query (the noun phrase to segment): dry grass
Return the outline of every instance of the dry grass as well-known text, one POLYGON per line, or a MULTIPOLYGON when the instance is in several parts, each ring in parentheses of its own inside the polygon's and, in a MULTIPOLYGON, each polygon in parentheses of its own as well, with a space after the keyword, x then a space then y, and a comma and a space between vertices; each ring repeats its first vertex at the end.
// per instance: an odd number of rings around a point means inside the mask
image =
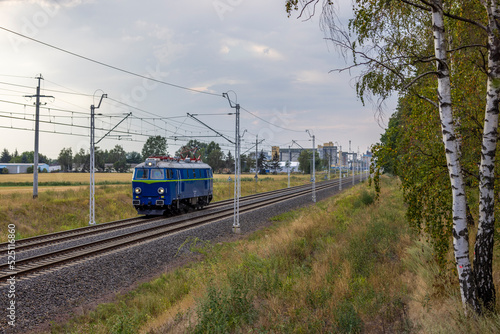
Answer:
POLYGON ((160 279, 141 286, 137 291, 113 304, 99 307, 96 311, 76 320, 73 324, 53 332, 84 331, 93 333, 110 332, 119 325, 126 332, 161 333, 252 332, 302 333, 317 332, 361 332, 402 331, 409 327, 404 312, 406 305, 404 284, 401 278, 403 270, 399 257, 408 242, 405 224, 402 218, 404 211, 400 199, 386 191, 381 195, 384 205, 370 204, 374 195, 360 186, 346 192, 339 198, 320 202, 316 206, 276 217, 274 226, 254 234, 245 241, 214 245, 196 239, 187 241, 185 246, 194 252, 205 254, 204 260, 164 276, 160 279), (168 297, 175 294, 177 299, 168 297))

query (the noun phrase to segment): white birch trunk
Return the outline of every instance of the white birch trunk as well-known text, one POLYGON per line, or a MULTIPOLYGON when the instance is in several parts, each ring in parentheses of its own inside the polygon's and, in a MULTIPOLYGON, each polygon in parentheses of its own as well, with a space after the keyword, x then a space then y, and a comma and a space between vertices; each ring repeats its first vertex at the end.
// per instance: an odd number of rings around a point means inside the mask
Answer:
POLYGON ((479 302, 491 310, 495 305, 495 290, 493 282, 492 267, 494 237, 494 183, 495 177, 494 173, 496 150, 498 135, 500 80, 500 30, 497 23, 500 19, 500 12, 497 0, 482 1, 488 15, 488 73, 486 105, 481 154, 479 196, 479 214, 478 231, 475 245, 474 270, 479 302))
POLYGON ((432 18, 435 55, 437 59, 439 109, 442 129, 443 140, 451 185, 453 202, 452 206, 453 222, 453 241, 455 257, 459 279, 462 301, 466 312, 469 307, 477 311, 477 292, 473 273, 469 256, 469 247, 466 208, 466 201, 465 188, 459 158, 460 154, 459 147, 456 136, 451 104, 451 91, 450 78, 447 57, 447 47, 446 43, 442 5, 442 0, 432 0, 432 18))

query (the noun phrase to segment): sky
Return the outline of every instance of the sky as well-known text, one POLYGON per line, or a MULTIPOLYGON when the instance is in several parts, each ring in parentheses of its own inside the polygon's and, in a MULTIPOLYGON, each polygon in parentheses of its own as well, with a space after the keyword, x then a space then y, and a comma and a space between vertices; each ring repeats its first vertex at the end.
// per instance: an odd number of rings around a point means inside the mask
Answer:
MULTIPOLYGON (((312 141, 306 129, 315 136, 317 146, 329 142, 338 143, 345 152, 351 140, 353 151, 365 152, 369 146, 379 141, 388 117, 393 113, 395 103, 389 102, 384 110, 385 118, 381 120, 371 104, 363 105, 354 90, 355 71, 330 72, 350 65, 324 38, 316 16, 309 20, 297 19, 297 14, 287 17, 283 0, 185 0, 181 1, 69 0, 2 0, 0 4, 0 26, 25 37, 0 29, 0 150, 33 151, 34 145, 36 78, 41 75, 40 127, 39 152, 56 159, 62 148, 72 148, 73 153, 90 148, 90 105, 96 106, 95 136, 99 148, 108 150, 119 144, 127 151, 140 151, 149 136, 160 135, 166 137, 170 155, 191 138, 204 142, 217 141, 224 150, 234 152, 234 146, 207 127, 233 139, 235 134, 235 102, 241 106, 240 131, 243 135, 241 152, 253 151, 256 138, 263 141, 258 147, 270 151, 272 146, 312 147, 312 141), (189 112, 208 127, 187 116, 189 112), (223 97, 221 93, 227 93, 232 103, 223 97), (102 94, 107 95, 99 106, 102 94)), ((340 1, 339 16, 346 22, 350 15, 350 0, 340 1)))

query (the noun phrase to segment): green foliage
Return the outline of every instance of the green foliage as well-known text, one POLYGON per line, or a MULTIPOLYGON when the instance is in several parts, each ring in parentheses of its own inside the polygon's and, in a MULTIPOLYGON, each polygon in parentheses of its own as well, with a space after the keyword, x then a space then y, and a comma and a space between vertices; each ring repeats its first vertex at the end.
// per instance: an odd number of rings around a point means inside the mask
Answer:
POLYGON ((269 169, 269 165, 264 153, 262 149, 257 160, 257 167, 259 171, 259 174, 265 175, 267 173, 266 171, 268 167, 269 169))
POLYGON ((145 159, 151 156, 163 156, 167 155, 167 142, 166 138, 158 135, 156 136, 152 136, 148 138, 142 149, 142 157, 145 159))
POLYGON ((339 333, 361 333, 363 329, 363 323, 361 319, 357 313, 353 305, 350 301, 343 301, 340 306, 337 310, 334 316, 337 325, 337 329, 339 333))
POLYGON ((133 151, 132 152, 128 152, 126 155, 126 162, 130 164, 131 163, 138 164, 144 161, 140 153, 133 151))
POLYGON ((70 148, 63 148, 60 152, 58 158, 58 163, 60 164, 63 171, 71 171, 72 169, 73 158, 72 149, 70 148))
POLYGON ((249 287, 246 283, 245 279, 239 271, 229 275, 229 284, 228 288, 220 289, 209 283, 205 300, 198 306, 197 313, 199 320, 195 327, 192 329, 192 333, 228 333, 233 331, 243 325, 250 324, 257 314, 249 294, 249 287))
POLYGON ((8 150, 5 147, 0 157, 0 163, 9 163, 12 157, 8 150))
MULTIPOLYGON (((312 152, 309 150, 302 150, 302 151, 299 156, 298 160, 299 164, 299 170, 300 170, 306 174, 310 174, 312 169, 311 170, 312 162, 312 152)), ((320 160, 318 151, 315 151, 315 168, 317 172, 321 167, 321 158, 320 160)))
POLYGON ((359 200, 363 205, 368 206, 374 203, 375 199, 375 194, 372 193, 367 191, 366 189, 363 189, 359 198, 359 200))

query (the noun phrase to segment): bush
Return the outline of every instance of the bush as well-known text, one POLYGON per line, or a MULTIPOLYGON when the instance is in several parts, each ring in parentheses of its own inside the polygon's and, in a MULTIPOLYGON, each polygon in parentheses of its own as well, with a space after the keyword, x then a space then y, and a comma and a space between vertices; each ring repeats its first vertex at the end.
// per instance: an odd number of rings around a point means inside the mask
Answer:
POLYGON ((7 168, 4 168, 0 169, 0 174, 9 174, 9 170, 7 168))

